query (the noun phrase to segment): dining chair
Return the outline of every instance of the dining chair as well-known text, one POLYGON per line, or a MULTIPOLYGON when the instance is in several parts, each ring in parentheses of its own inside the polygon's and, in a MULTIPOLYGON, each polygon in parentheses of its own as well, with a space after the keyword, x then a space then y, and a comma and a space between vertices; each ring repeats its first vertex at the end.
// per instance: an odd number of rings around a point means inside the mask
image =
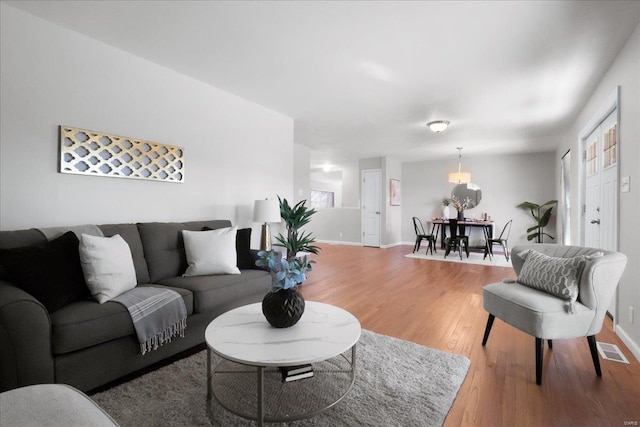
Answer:
POLYGON ((498 238, 490 238, 487 240, 487 244, 485 248, 484 259, 488 255, 493 257, 493 245, 498 244, 502 246, 506 260, 509 261, 508 240, 512 223, 512 220, 509 220, 505 225, 503 229, 498 238))
POLYGON ((413 217, 414 231, 415 229, 416 239, 413 250, 413 253, 419 251, 422 240, 428 240, 428 246, 426 253, 430 251, 432 255, 435 251, 437 253, 435 244, 436 240, 433 234, 427 234, 424 230, 421 220, 417 217, 413 217))
POLYGON ((450 236, 445 239, 445 252, 444 257, 445 259, 452 249, 459 252, 460 259, 462 260, 462 252, 463 246, 468 259, 469 255, 469 243, 468 236, 465 235, 466 228, 464 224, 459 224, 457 219, 449 219, 449 228, 450 236))

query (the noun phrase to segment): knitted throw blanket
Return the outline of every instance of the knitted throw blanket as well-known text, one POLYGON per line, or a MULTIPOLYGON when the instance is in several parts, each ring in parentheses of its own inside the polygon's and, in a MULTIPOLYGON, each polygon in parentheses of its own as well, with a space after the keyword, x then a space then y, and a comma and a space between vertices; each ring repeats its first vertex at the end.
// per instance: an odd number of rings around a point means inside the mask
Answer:
POLYGON ((177 292, 168 289, 149 287, 137 287, 120 295, 112 300, 125 306, 130 313, 140 345, 142 355, 163 345, 170 342, 172 338, 177 336, 184 337, 184 330, 186 326, 187 311, 183 299, 177 292))

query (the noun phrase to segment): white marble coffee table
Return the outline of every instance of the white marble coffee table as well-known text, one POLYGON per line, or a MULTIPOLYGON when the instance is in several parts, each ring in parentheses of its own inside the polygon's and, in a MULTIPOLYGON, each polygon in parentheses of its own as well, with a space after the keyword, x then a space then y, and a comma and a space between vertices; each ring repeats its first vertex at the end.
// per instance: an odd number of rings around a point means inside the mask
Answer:
MULTIPOLYGON (((205 338, 208 348, 207 379, 207 397, 209 410, 212 396, 226 409, 242 417, 255 420, 261 425, 265 422, 275 422, 290 421, 310 417, 331 407, 340 401, 352 387, 355 380, 356 344, 361 334, 360 322, 351 314, 340 308, 322 303, 307 301, 304 314, 296 325, 282 329, 271 327, 262 314, 260 303, 244 306, 230 311, 214 319, 205 330, 205 338), (297 409, 302 408, 299 413, 265 414, 265 398, 278 399, 278 395, 287 393, 294 397, 301 396, 304 403, 292 405, 297 409), (239 391, 257 384, 257 398, 255 416, 236 406, 237 398, 225 399, 220 396, 235 389, 239 391), (278 367, 302 365, 314 363, 314 377, 289 383, 281 383, 278 367), (331 381, 331 392, 336 396, 314 398, 313 393, 328 388, 319 381, 331 381), (212 364, 212 351, 224 360, 213 369, 212 364), (320 364, 330 360, 335 364, 322 371, 320 364), (269 393, 265 397, 265 373, 268 374, 269 393), (333 369, 344 361, 348 362, 348 369, 333 369), (323 403, 323 399, 330 399, 318 407, 313 407, 314 401, 323 403), (217 389, 213 376, 220 380, 220 385, 217 389), (351 349, 351 361, 344 354, 351 349), (241 368, 229 368, 230 362, 241 368), (249 378, 254 382, 241 383, 249 378), (343 386, 337 387, 338 382, 344 382, 343 386)), ((280 407, 283 402, 276 402, 275 406, 280 407)))

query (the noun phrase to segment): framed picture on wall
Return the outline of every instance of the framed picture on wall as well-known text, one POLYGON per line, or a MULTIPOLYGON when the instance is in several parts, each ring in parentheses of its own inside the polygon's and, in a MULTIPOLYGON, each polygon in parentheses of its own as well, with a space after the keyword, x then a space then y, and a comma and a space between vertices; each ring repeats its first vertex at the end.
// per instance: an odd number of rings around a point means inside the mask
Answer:
POLYGON ((390 205, 393 206, 399 206, 400 204, 401 191, 400 186, 400 181, 396 179, 391 179, 390 182, 390 205))

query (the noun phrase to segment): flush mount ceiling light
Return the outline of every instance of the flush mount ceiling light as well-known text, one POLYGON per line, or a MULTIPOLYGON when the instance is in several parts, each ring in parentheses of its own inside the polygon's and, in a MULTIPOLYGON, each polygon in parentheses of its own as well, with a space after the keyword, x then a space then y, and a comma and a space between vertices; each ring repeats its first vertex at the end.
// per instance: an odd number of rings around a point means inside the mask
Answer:
POLYGON ((443 120, 439 120, 435 121, 432 121, 428 123, 427 124, 431 131, 438 133, 445 131, 450 123, 449 121, 443 120))
POLYGON ((469 183, 471 180, 471 174, 466 172, 461 172, 461 151, 463 147, 456 147, 459 152, 458 171, 448 174, 448 181, 451 183, 461 184, 464 183, 469 183))

